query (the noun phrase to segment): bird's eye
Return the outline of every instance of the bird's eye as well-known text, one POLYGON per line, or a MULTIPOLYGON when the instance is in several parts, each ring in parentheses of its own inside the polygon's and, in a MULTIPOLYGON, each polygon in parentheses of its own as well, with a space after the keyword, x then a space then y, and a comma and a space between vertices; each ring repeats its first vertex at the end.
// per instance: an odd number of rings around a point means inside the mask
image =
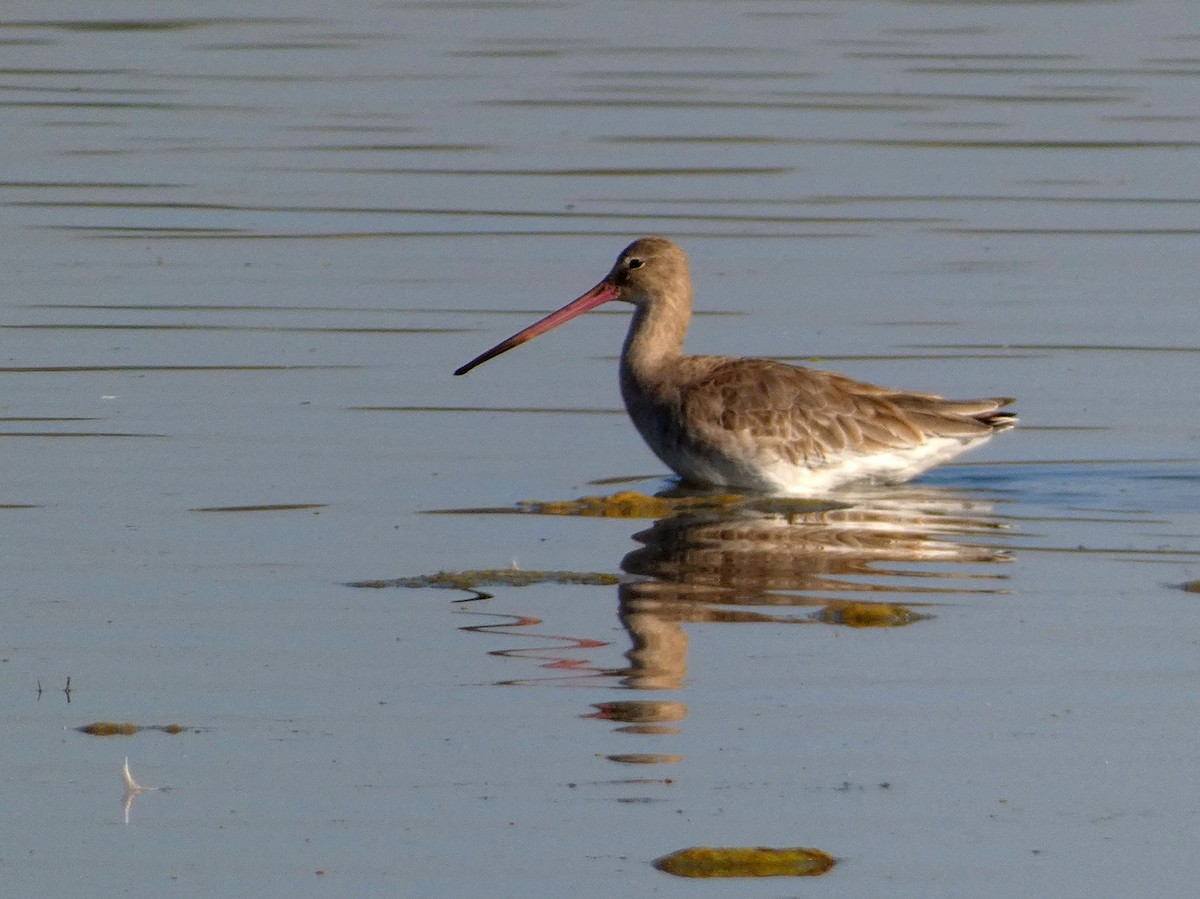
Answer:
POLYGON ((641 268, 644 264, 643 260, 634 256, 627 261, 627 268, 631 270, 641 268))

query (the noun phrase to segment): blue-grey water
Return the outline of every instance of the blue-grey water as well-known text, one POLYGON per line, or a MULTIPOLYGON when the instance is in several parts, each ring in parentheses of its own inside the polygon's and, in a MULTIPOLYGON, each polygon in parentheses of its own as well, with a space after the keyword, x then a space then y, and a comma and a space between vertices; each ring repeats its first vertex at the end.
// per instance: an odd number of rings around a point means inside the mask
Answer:
POLYGON ((0 699, 6 742, 0 879, 11 896, 671 896, 1002 897, 1191 896, 1200 871, 1195 699, 1200 663, 1200 603, 1180 586, 1200 577, 1200 334, 1195 275, 1200 201, 1200 22, 1185 0, 1130 2, 493 2, 95 3, 8 3, 0 22, 0 339, 1 529, 8 559, 0 617, 0 699), (692 351, 775 356, 890 384, 956 395, 1016 395, 1023 425, 917 484, 826 511, 656 514, 641 519, 464 512, 671 486, 620 410, 614 369, 626 315, 598 312, 459 379, 455 367, 593 284, 632 237, 665 233, 689 249, 698 294, 692 351), (820 880, 687 881, 653 869, 653 858, 689 846, 816 846, 840 859, 820 880), (348 584, 511 567, 621 576, 620 586, 545 582, 462 591, 348 584), (95 721, 184 728, 100 737, 76 730, 95 721), (124 758, 141 786, 170 788, 123 796, 124 758))

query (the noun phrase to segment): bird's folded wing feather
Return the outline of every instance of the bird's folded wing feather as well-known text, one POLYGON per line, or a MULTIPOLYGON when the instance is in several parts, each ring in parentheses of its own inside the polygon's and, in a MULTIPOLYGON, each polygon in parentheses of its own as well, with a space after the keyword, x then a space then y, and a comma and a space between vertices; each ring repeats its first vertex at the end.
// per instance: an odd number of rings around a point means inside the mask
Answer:
POLYGON ((732 359, 721 357, 685 357, 689 368, 680 385, 681 418, 694 438, 713 439, 716 432, 724 432, 723 440, 735 439, 754 444, 760 452, 769 447, 782 458, 796 462, 825 460, 847 452, 866 454, 899 450, 919 445, 934 437, 977 438, 1011 421, 1007 415, 994 416, 1005 398, 951 401, 932 394, 895 391, 836 374, 763 359, 732 359))

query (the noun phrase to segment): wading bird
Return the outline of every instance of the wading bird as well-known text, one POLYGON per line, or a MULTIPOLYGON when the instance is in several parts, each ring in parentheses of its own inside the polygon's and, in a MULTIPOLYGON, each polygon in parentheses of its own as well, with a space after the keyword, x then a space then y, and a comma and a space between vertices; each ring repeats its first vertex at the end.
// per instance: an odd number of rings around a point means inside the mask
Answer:
POLYGON ((620 359, 620 386, 626 409, 636 428, 654 453, 687 483, 777 494, 814 495, 854 482, 900 483, 977 445, 1015 424, 1016 415, 999 410, 1013 400, 1000 397, 952 401, 933 394, 891 389, 857 381, 842 375, 766 359, 683 354, 683 344, 692 313, 692 288, 686 252, 664 237, 643 237, 624 249, 609 273, 588 292, 457 369, 457 376, 599 305, 618 299, 635 307, 620 359))

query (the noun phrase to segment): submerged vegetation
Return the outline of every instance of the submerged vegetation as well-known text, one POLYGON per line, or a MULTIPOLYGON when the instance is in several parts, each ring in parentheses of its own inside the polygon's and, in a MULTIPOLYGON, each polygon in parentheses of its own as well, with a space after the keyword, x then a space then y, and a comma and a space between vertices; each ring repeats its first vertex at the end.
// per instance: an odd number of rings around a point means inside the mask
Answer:
POLYGON ((187 728, 179 724, 157 725, 140 725, 130 722, 107 722, 99 721, 76 728, 79 732, 95 736, 132 736, 141 731, 151 730, 171 734, 178 734, 184 732, 187 728))
POLYGON ((521 587, 545 583, 610 586, 618 584, 621 578, 610 573, 523 570, 515 569, 487 569, 452 572, 441 571, 436 574, 402 578, 353 582, 348 586, 364 588, 433 588, 462 590, 479 593, 481 587, 495 587, 500 586, 521 587))
POLYGON ((854 628, 881 627, 898 627, 931 617, 917 612, 907 605, 881 602, 841 601, 833 601, 813 614, 813 618, 827 624, 836 624, 854 628))
POLYGON ((715 877, 820 876, 837 864, 834 857, 818 849, 800 847, 792 848, 774 848, 758 847, 742 848, 690 847, 653 860, 653 865, 660 870, 677 876, 698 878, 715 877))
POLYGON ((727 511, 735 513, 747 510, 788 515, 841 507, 842 503, 801 498, 779 497, 749 497, 733 493, 668 493, 651 496, 637 491, 621 491, 607 496, 584 496, 569 500, 523 500, 510 507, 473 508, 432 510, 427 514, 533 514, 538 515, 632 519, 658 519, 683 512, 708 511, 727 511))

